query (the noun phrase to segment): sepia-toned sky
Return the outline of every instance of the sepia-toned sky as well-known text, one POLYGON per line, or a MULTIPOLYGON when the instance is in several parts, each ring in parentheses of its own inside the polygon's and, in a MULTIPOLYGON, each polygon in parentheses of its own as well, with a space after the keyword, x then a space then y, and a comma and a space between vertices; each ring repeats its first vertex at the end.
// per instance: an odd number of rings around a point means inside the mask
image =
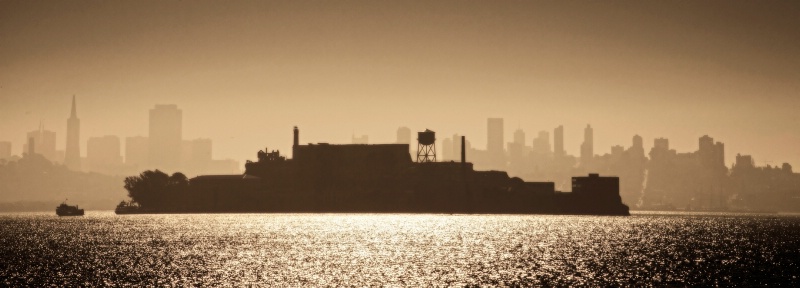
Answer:
POLYGON ((301 126, 301 142, 349 143, 351 135, 369 134, 371 143, 394 142, 398 126, 438 131, 440 139, 455 133, 464 134, 478 149, 486 147, 486 117, 504 117, 507 142, 518 127, 526 131, 529 144, 535 132, 565 125, 567 152, 578 155, 583 129, 589 122, 595 129, 595 153, 608 153, 611 145, 630 145, 633 134, 643 135, 647 151, 656 137, 666 137, 678 152, 695 151, 698 137, 707 134, 725 143, 728 165, 736 153, 753 154, 758 165, 800 162, 800 1, 278 1, 0 1, 0 141, 13 141, 13 154, 20 154, 26 131, 35 130, 41 121, 47 129, 58 132, 57 147, 63 150, 71 95, 77 96, 83 154, 88 137, 108 135, 131 136, 148 134, 148 110, 156 104, 177 104, 184 112, 184 139, 207 137, 214 139, 214 158, 252 159, 263 146, 290 152, 293 125, 301 126))

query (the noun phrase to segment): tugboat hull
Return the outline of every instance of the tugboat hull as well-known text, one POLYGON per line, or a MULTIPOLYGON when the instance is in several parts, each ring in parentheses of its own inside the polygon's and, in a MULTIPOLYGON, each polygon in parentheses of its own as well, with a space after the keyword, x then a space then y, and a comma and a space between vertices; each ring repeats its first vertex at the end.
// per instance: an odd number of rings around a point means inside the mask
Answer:
POLYGON ((57 212, 56 214, 59 216, 84 216, 84 210, 82 209, 78 210, 80 211, 74 212, 57 212))
POLYGON ((79 209, 78 206, 70 206, 63 203, 57 207, 56 210, 56 214, 59 216, 83 216, 84 214, 84 209, 79 209))

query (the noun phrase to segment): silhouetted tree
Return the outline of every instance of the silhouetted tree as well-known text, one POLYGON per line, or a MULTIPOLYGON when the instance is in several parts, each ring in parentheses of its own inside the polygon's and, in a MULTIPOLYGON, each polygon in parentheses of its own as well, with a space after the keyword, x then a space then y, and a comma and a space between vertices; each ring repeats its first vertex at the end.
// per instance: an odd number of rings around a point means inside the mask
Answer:
POLYGON ((138 203, 143 207, 151 207, 158 206, 158 198, 166 191, 169 180, 169 176, 165 173, 159 170, 148 170, 143 172, 138 176, 130 176, 125 179, 125 189, 129 192, 128 196, 134 201, 138 203))
POLYGON ((175 172, 169 177, 169 181, 168 185, 173 186, 188 186, 189 181, 187 176, 180 172, 175 172))
POLYGON ((177 172, 172 174, 171 176, 159 170, 147 170, 136 176, 130 176, 125 179, 125 188, 128 192, 128 196, 135 202, 146 208, 174 209, 179 207, 178 203, 182 200, 186 199, 189 185, 188 179, 183 173, 177 172))

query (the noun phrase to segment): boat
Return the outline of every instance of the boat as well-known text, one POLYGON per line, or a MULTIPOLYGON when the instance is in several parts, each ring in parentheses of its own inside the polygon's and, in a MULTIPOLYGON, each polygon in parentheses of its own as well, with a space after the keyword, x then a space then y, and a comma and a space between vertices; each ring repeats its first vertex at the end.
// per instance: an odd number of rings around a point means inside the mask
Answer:
POLYGON ((59 216, 83 216, 84 214, 84 209, 79 209, 77 205, 73 206, 67 205, 65 201, 56 208, 56 214, 59 216))
POLYGON ((143 212, 140 206, 136 203, 132 201, 121 201, 117 206, 115 209, 115 214, 121 215, 122 214, 140 214, 143 212))

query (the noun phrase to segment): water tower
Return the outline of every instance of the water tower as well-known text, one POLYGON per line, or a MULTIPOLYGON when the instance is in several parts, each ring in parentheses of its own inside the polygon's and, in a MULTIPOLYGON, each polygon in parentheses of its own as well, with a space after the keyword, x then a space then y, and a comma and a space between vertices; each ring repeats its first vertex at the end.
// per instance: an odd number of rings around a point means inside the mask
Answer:
POLYGON ((435 136, 435 132, 427 129, 423 132, 418 132, 418 143, 417 162, 423 163, 426 162, 436 162, 435 136))

